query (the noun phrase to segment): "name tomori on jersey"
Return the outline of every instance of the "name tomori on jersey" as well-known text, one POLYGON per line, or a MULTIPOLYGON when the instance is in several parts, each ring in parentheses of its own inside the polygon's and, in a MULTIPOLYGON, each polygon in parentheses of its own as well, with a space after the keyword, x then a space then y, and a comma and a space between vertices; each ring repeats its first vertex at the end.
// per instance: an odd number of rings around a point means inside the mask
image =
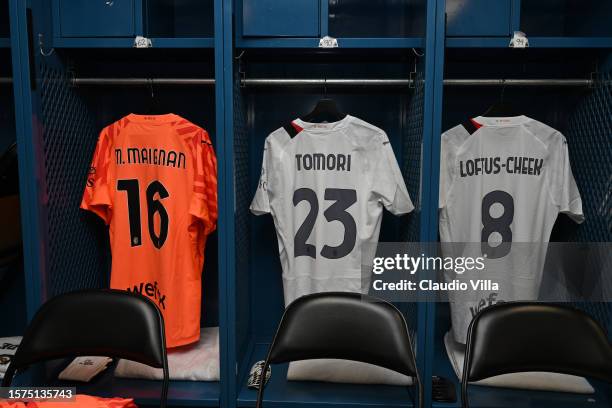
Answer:
POLYGON ((186 157, 184 153, 175 151, 155 148, 147 148, 128 147, 124 148, 115 149, 115 157, 117 165, 134 164, 142 164, 163 166, 186 169, 186 157))
POLYGON ((485 174, 497 174, 504 171, 510 174, 527 175, 533 175, 540 176, 543 164, 543 159, 539 158, 515 156, 506 157, 502 162, 502 157, 488 157, 471 159, 460 161, 459 166, 460 176, 463 177, 477 176, 485 174))
POLYGON ((311 154, 297 154, 295 155, 297 171, 308 170, 339 171, 344 171, 351 172, 351 154, 333 154, 313 153, 311 154))

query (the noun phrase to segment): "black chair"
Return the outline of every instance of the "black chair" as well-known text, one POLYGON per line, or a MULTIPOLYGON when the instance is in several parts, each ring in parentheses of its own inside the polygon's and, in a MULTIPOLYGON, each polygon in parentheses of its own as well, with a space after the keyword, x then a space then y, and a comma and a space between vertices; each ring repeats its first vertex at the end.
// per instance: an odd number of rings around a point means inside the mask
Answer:
POLYGON ((55 359, 79 356, 104 356, 129 359, 154 367, 163 369, 163 377, 161 399, 161 407, 166 407, 169 380, 163 318, 159 310, 152 301, 140 295, 118 290, 85 290, 65 294, 52 298, 41 307, 26 330, 18 350, 11 360, 2 383, 3 387, 9 387, 16 371, 27 367, 35 363, 55 359))
MULTIPOLYGON (((417 368, 410 337, 405 319, 398 309, 390 303, 371 297, 352 293, 331 292, 308 295, 299 298, 287 307, 268 352, 262 373, 266 372, 270 364, 275 364, 301 360, 328 358, 358 361, 384 367, 415 378, 418 388, 419 407, 423 406, 423 387, 417 368)), ((256 407, 261 408, 264 393, 264 386, 259 386, 256 407)))
POLYGON ((500 304, 484 309, 474 318, 469 327, 462 382, 462 407, 468 408, 468 383, 503 374, 534 371, 560 373, 595 378, 612 383, 612 348, 603 329, 588 315, 576 309, 552 304, 528 302, 510 302, 500 304), (564 333, 563 337, 559 337, 560 330, 564 333))

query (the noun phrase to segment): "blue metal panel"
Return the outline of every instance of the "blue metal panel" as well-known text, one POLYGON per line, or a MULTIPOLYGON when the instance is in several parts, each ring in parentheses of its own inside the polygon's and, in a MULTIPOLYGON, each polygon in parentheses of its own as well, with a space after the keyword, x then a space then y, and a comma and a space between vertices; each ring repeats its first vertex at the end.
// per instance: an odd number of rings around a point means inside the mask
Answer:
MULTIPOLYGON (((55 48, 133 48, 134 38, 103 37, 93 38, 67 38, 55 38, 53 44, 55 48)), ((151 38, 152 48, 214 48, 214 38, 151 38)))
POLYGON ((135 10, 135 0, 112 1, 100 0, 87 1, 75 0, 56 0, 59 16, 59 22, 60 26, 59 33, 61 37, 127 37, 136 35, 135 14, 142 12, 135 10))
POLYGON ((319 0, 294 0, 290 1, 266 0, 243 0, 242 4, 243 36, 250 36, 289 37, 318 37, 320 32, 319 29, 319 0))
MULTIPOLYGON (((612 48, 612 37, 529 37, 530 48, 612 48)), ((511 37, 447 37, 446 42, 446 46, 450 48, 508 48, 511 37)))
MULTIPOLYGON (((445 0, 429 0, 427 11, 425 62, 426 87, 425 94, 425 118, 423 144, 423 170, 421 242, 435 242, 437 238, 437 222, 440 134, 442 110, 442 88, 444 68, 445 8, 445 0)), ((418 335, 418 343, 421 350, 417 356, 424 383, 424 398, 426 407, 431 406, 432 388, 432 362, 434 355, 433 343, 434 331, 436 326, 435 311, 436 304, 432 302, 420 304, 419 321, 424 321, 420 325, 418 335)))
POLYGON ((232 0, 214 0, 214 56, 215 62, 214 69, 216 82, 215 87, 215 118, 217 126, 218 188, 218 206, 219 210, 218 227, 218 238, 219 242, 218 253, 219 260, 218 265, 219 282, 220 368, 221 387, 220 398, 220 407, 227 408, 235 408, 235 378, 236 372, 234 312, 233 275, 233 260, 231 250, 233 246, 233 235, 228 234, 228 226, 233 220, 233 212, 228 197, 228 187, 233 179, 232 169, 233 159, 231 144, 233 134, 232 127, 228 125, 228 116, 231 112, 232 101, 231 94, 227 95, 227 86, 231 90, 232 82, 227 80, 232 75, 233 51, 232 0))
POLYGON ((222 81, 216 83, 216 97, 218 105, 217 110, 217 118, 219 126, 223 128, 223 137, 220 146, 223 150, 223 161, 218 164, 219 190, 219 229, 220 257, 220 272, 224 278, 224 290, 226 302, 223 308, 221 320, 224 325, 223 333, 225 337, 220 338, 223 358, 221 368, 222 384, 221 407, 226 408, 235 408, 237 391, 237 372, 238 358, 236 354, 236 300, 236 264, 235 231, 235 203, 233 186, 234 178, 234 114, 233 109, 234 97, 233 93, 234 79, 233 28, 233 0, 216 0, 215 15, 216 32, 215 45, 215 74, 217 81, 222 81))
POLYGON ((511 4, 512 0, 446 0, 447 29, 447 36, 507 36, 510 34, 511 22, 511 4))
POLYGON ((31 319, 42 302, 42 285, 40 273, 43 256, 41 242, 40 214, 38 204, 39 200, 37 162, 37 151, 39 144, 33 132, 33 122, 32 95, 30 85, 30 71, 28 49, 28 33, 26 9, 26 0, 10 0, 9 5, 10 9, 13 80, 13 89, 15 101, 15 116, 19 162, 21 214, 24 257, 24 266, 27 307, 27 319, 31 319))
POLYGON ((512 1, 511 10, 511 24, 510 29, 511 33, 522 30, 521 29, 521 0, 510 0, 512 1))
POLYGON ((319 36, 322 37, 329 35, 329 21, 331 17, 330 14, 329 7, 330 5, 329 0, 319 0, 320 4, 319 9, 319 13, 320 29, 319 36))
MULTIPOLYGON (((405 38, 338 38, 339 48, 352 48, 361 49, 374 48, 379 49, 383 48, 392 49, 400 49, 421 48, 425 45, 423 37, 407 37, 405 38)), ((319 38, 248 38, 242 39, 238 38, 236 46, 239 48, 318 48, 319 44, 319 38)))

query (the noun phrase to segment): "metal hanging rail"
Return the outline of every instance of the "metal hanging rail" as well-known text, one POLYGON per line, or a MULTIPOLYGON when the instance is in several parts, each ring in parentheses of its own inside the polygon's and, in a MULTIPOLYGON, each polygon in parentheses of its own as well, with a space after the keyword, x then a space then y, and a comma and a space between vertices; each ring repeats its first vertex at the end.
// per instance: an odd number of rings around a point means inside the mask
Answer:
POLYGON ((213 86, 215 83, 215 79, 203 78, 72 78, 71 82, 73 86, 102 86, 107 85, 130 86, 171 85, 180 85, 184 86, 188 85, 199 86, 213 86))
MULTIPOLYGON (((242 80, 242 86, 249 87, 274 87, 278 86, 295 87, 319 87, 323 86, 338 87, 356 86, 361 87, 412 87, 415 81, 411 79, 313 79, 281 78, 247 78, 242 80)), ((593 87, 598 81, 591 79, 445 79, 443 85, 451 87, 495 87, 499 86, 516 87, 593 87)), ((215 79, 203 78, 76 78, 70 80, 72 86, 167 86, 171 85, 180 86, 211 86, 215 85, 215 79)), ((9 77, 0 77, 0 84, 11 84, 13 79, 9 77)))
POLYGON ((527 87, 592 87, 596 81, 591 79, 444 79, 444 85, 447 86, 459 87, 464 86, 504 86, 527 87))
MULTIPOLYGON (((278 79, 248 78, 242 80, 242 85, 248 87, 263 87, 286 86, 304 87, 305 86, 328 86, 332 87, 353 86, 378 86, 401 87, 409 87, 414 85, 414 80, 410 79, 278 79)), ((489 87, 504 86, 527 87, 592 87, 596 81, 589 79, 444 79, 444 85, 452 87, 467 86, 480 86, 489 87)))

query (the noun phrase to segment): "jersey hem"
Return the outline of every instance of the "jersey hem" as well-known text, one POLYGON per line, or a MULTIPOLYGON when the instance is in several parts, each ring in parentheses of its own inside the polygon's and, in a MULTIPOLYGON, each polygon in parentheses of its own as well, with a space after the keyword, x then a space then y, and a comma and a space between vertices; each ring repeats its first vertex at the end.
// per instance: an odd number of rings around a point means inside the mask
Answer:
POLYGON ((198 333, 198 334, 193 336, 175 341, 171 344, 167 341, 168 344, 165 346, 168 348, 174 348, 191 344, 197 342, 200 338, 200 334, 198 333))

